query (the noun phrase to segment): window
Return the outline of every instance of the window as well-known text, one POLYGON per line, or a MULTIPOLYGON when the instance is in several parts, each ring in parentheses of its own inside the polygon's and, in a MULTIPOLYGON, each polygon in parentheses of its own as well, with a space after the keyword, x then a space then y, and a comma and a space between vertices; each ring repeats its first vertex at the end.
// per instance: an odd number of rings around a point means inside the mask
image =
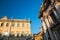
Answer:
POLYGON ((2 35, 2 34, 0 31, 0 39, 2 35))
POLYGON ((14 27, 14 23, 12 23, 12 27, 14 27))
POLYGON ((19 33, 17 33, 17 37, 19 37, 19 33))
POLYGON ((27 22, 27 26, 28 28, 28 24, 27 22))
POLYGON ((1 28, 4 24, 5 23, 1 23, 1 28))
POLYGON ((57 19, 60 19, 60 5, 55 5, 56 8, 55 11, 54 11, 57 17, 57 19))
POLYGON ((51 26, 53 25, 51 24, 55 24, 54 23, 51 17, 49 16, 48 15, 48 20, 51 26))
POLYGON ((28 23, 26 23, 27 29, 29 27, 28 23))
POLYGON ((18 23, 17 26, 18 27, 21 25, 18 23))
POLYGON ((22 31, 21 37, 25 36, 24 35, 24 32, 22 31))
POLYGON ((51 14, 50 15, 52 19, 56 24, 57 20, 57 19, 53 11, 51 9, 51 14))
POLYGON ((21 37, 23 37, 23 34, 21 34, 21 37))
POLYGON ((18 34, 20 34, 18 30, 17 33, 17 37, 21 36, 18 34))
POLYGON ((10 37, 14 37, 14 34, 12 30, 9 35, 10 37))
POLYGON ((60 5, 57 5, 56 7, 58 15, 60 16, 60 5))
POLYGON ((23 22, 22 27, 24 27, 24 23, 23 22))
POLYGON ((7 23, 6 25, 8 28, 9 24, 9 23, 7 23))

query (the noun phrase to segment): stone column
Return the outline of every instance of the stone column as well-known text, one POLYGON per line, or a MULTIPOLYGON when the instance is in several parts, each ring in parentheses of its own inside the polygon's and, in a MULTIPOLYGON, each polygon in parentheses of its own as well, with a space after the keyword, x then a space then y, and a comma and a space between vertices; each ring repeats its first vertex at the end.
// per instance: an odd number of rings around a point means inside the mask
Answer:
POLYGON ((46 30, 47 29, 45 23, 43 19, 42 22, 42 23, 45 35, 47 40, 48 40, 48 34, 46 30))
POLYGON ((54 22, 49 14, 49 22, 50 20, 51 24, 54 24, 54 22))
POLYGON ((50 28, 51 27, 47 18, 45 18, 45 21, 49 32, 51 40, 55 40, 54 39, 52 32, 50 28))

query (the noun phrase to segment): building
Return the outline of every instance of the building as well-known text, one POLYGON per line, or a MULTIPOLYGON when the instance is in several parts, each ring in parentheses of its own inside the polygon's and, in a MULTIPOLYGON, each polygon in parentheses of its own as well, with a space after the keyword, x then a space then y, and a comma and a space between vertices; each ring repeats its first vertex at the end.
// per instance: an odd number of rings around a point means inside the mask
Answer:
POLYGON ((43 0, 43 2, 40 9, 39 18, 41 19, 43 27, 44 31, 43 29, 44 33, 43 38, 45 40, 60 40, 60 0, 43 0))
POLYGON ((34 34, 32 40, 43 40, 43 28, 42 27, 40 28, 41 30, 38 34, 34 34))
POLYGON ((31 35, 31 31, 30 26, 31 28, 30 23, 31 23, 30 19, 26 20, 27 19, 12 19, 14 18, 8 19, 5 15, 4 17, 0 19, 0 34, 1 32, 2 36, 7 35, 7 36, 11 35, 18 36, 16 35, 23 36, 21 35, 26 36, 27 36, 31 35))

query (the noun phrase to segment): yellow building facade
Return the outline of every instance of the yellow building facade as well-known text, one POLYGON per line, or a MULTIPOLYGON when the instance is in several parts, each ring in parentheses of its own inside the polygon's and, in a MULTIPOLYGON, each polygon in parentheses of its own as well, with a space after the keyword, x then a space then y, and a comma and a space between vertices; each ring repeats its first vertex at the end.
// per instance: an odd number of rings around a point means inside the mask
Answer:
POLYGON ((8 19, 5 15, 4 17, 0 19, 0 32, 2 35, 6 35, 9 36, 9 34, 14 34, 16 37, 18 33, 19 36, 24 35, 25 37, 25 35, 29 36, 27 35, 31 35, 30 22, 29 18, 28 20, 24 19, 12 19, 14 18, 10 19, 8 19))

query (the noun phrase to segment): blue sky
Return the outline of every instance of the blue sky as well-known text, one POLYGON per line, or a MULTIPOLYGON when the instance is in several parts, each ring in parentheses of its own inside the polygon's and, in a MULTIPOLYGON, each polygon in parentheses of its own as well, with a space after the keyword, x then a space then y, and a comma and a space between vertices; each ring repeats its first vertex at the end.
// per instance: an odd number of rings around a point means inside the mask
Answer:
POLYGON ((39 20, 38 16, 40 9, 40 7, 42 3, 42 0, 0 0, 0 18, 4 16, 8 16, 6 17, 11 18, 13 15, 13 18, 21 19, 25 19, 26 18, 27 20, 29 17, 32 22, 31 25, 32 34, 38 33, 40 30, 40 26, 42 26, 40 19, 39 20))

